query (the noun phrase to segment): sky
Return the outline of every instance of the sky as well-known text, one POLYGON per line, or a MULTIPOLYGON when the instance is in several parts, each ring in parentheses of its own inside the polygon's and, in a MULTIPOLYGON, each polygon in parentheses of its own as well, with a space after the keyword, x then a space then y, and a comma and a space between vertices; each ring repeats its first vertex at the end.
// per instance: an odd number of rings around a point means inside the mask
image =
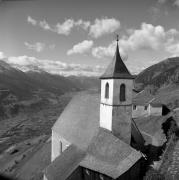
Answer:
POLYGON ((140 72, 144 69, 169 57, 179 56, 179 0, 24 0, 18 1, 0 0, 0 58, 9 63, 15 67, 25 71, 32 69, 36 70, 41 69, 51 73, 66 75, 86 75, 90 76, 99 75, 103 72, 113 57, 116 45, 116 34, 119 34, 119 45, 122 58, 132 74, 136 74, 140 72))

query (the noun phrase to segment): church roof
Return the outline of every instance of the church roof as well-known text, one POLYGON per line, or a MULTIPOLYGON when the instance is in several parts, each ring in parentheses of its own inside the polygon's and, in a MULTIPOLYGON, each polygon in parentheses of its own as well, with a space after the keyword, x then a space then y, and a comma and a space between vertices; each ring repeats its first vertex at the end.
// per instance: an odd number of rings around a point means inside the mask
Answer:
POLYGON ((50 180, 57 180, 61 179, 63 180, 67 179, 70 175, 79 165, 81 161, 85 156, 85 152, 81 150, 77 147, 74 145, 70 145, 65 151, 50 164, 44 171, 44 173, 47 179, 50 180))
POLYGON ((99 125, 100 105, 100 95, 94 92, 88 92, 90 91, 86 92, 81 92, 79 93, 75 96, 73 98, 62 113, 52 128, 53 132, 54 131, 62 137, 63 137, 68 141, 76 145, 82 149, 85 149, 89 144, 94 135, 98 130, 99 125))
POLYGON ((151 104, 150 105, 153 107, 162 107, 163 104, 162 103, 160 99, 153 95, 148 91, 146 90, 142 90, 144 91, 139 92, 133 99, 132 103, 135 105, 139 105, 143 106, 151 104))
POLYGON ((154 99, 154 95, 153 95, 150 93, 148 92, 150 91, 144 90, 140 92, 133 98, 132 103, 135 105, 143 105, 144 106, 149 104, 149 102, 150 102, 154 99))
POLYGON ((117 43, 115 55, 112 61, 107 68, 105 72, 100 78, 101 79, 107 79, 111 78, 122 79, 133 79, 135 78, 131 75, 126 66, 121 58, 119 51, 118 43, 117 43))
POLYGON ((118 138, 113 135, 110 131, 102 128, 99 128, 99 130, 97 134, 93 139, 90 144, 87 150, 86 155, 80 164, 81 166, 95 171, 113 178, 114 179, 118 178, 121 175, 127 171, 131 167, 141 158, 141 154, 130 146, 118 138))
POLYGON ((61 179, 66 179, 77 167, 81 166, 92 170, 116 179, 125 172, 131 167, 141 158, 141 154, 130 146, 116 137, 108 130, 102 128, 98 128, 98 132, 93 138, 86 150, 81 150, 77 147, 73 145, 69 146, 69 148, 63 152, 61 156, 57 157, 53 163, 46 169, 45 173, 46 177, 50 180, 56 180, 60 177, 64 177, 61 179))

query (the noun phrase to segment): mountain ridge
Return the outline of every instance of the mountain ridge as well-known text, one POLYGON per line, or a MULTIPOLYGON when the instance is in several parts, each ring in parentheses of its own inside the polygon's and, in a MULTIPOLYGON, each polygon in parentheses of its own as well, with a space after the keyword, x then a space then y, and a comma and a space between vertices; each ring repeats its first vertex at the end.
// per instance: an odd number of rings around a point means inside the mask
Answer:
POLYGON ((162 61, 147 68, 137 75, 136 79, 135 80, 135 86, 140 89, 144 89, 147 85, 158 87, 156 88, 160 88, 169 84, 177 84, 179 81, 179 57, 176 57, 172 58, 168 58, 162 61))

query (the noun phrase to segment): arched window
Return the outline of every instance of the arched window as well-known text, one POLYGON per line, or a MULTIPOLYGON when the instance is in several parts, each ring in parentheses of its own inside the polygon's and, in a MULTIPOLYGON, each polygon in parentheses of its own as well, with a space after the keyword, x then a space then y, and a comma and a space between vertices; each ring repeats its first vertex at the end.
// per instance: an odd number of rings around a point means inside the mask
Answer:
POLYGON ((108 99, 109 97, 109 83, 106 83, 105 88, 105 98, 108 99))
POLYGON ((126 89, 125 84, 121 84, 120 89, 120 101, 122 102, 126 100, 126 91, 125 93, 126 89))

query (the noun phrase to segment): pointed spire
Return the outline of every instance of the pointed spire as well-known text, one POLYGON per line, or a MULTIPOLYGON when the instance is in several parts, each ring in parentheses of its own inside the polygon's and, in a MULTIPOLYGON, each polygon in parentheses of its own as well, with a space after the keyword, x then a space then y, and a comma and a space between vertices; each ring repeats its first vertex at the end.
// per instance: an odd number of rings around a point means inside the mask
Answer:
POLYGON ((130 73, 124 63, 120 55, 119 51, 118 40, 119 42, 119 37, 117 34, 117 38, 116 41, 117 43, 115 55, 112 62, 110 63, 105 72, 100 78, 101 79, 107 79, 111 78, 118 79, 132 79, 134 78, 130 73))

